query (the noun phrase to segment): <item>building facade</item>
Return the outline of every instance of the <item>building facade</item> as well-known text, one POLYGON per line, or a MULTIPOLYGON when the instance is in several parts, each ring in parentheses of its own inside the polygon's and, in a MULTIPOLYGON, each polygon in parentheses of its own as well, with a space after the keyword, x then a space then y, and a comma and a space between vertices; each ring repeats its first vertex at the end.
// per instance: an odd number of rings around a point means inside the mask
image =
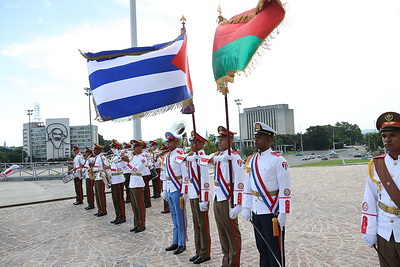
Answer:
POLYGON ((85 146, 92 147, 91 140, 91 132, 92 132, 92 140, 94 143, 98 143, 98 127, 94 125, 91 126, 92 130, 90 129, 90 125, 76 126, 70 126, 68 118, 59 118, 55 119, 46 119, 46 125, 42 122, 34 122, 23 124, 23 148, 29 157, 31 154, 35 161, 40 161, 52 159, 65 158, 72 156, 71 147, 76 145, 80 147, 83 153, 85 146))
POLYGON ((288 104, 276 104, 278 105, 260 106, 243 109, 243 113, 240 113, 240 133, 243 144, 245 146, 251 147, 254 146, 254 122, 263 122, 270 126, 277 131, 277 134, 295 134, 294 118, 294 114, 293 109, 289 109, 288 104))

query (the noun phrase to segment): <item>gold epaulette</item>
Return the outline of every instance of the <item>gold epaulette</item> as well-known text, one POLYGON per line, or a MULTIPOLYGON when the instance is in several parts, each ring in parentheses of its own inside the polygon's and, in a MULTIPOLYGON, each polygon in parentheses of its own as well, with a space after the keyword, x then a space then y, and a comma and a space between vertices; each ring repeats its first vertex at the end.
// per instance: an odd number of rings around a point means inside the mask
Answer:
POLYGON ((371 159, 368 164, 368 174, 370 178, 374 183, 379 184, 380 184, 380 181, 378 181, 374 179, 373 180, 374 174, 374 161, 375 160, 371 159))
POLYGON ((251 172, 251 168, 248 166, 252 157, 255 155, 253 154, 251 155, 246 159, 245 166, 245 171, 246 173, 250 173, 251 172))

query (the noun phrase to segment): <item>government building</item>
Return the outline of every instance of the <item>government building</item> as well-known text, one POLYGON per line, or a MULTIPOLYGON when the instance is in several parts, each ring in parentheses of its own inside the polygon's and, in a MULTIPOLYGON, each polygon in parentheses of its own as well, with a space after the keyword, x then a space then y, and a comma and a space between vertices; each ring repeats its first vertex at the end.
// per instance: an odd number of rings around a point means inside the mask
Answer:
POLYGON ((245 146, 250 147, 254 147, 254 122, 262 122, 268 125, 277 131, 277 135, 282 134, 282 135, 289 134, 295 134, 294 119, 294 114, 293 109, 289 109, 288 104, 276 104, 278 105, 260 106, 248 108, 244 108, 242 113, 239 114, 240 124, 240 133, 242 142, 245 146))
POLYGON ((71 157, 73 153, 70 148, 73 146, 79 146, 81 151, 84 152, 85 147, 91 147, 94 145, 90 142, 98 143, 98 127, 94 125, 70 126, 68 118, 55 118, 53 119, 46 119, 46 123, 40 122, 32 122, 23 124, 23 150, 36 161, 43 161, 51 159, 67 158, 71 157))

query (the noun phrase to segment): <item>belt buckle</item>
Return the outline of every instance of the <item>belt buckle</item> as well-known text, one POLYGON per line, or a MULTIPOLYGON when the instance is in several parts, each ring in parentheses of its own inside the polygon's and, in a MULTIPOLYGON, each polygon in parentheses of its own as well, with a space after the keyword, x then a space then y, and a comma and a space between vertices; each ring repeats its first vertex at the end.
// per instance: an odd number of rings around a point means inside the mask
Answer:
POLYGON ((394 207, 388 206, 387 207, 387 212, 391 214, 394 214, 394 207))

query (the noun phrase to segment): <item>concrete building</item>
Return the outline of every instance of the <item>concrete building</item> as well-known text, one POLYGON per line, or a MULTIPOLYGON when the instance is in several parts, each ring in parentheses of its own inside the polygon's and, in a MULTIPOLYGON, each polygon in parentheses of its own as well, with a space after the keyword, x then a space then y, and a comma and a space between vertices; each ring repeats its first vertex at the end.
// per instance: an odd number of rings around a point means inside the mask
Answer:
MULTIPOLYGON (((42 122, 37 122, 25 123, 23 126, 23 148, 28 156, 32 154, 35 161, 41 161, 45 160, 70 157, 72 154, 71 147, 76 145, 80 147, 83 153, 85 146, 92 147, 90 135, 90 125, 76 126, 70 126, 68 118, 58 118, 56 119, 46 119, 46 125, 42 122)), ((94 143, 98 143, 98 127, 92 124, 92 139, 94 143)))
POLYGON ((260 106, 243 109, 243 113, 240 113, 240 132, 242 141, 244 146, 252 147, 254 144, 254 123, 259 121, 263 122, 267 124, 277 131, 277 134, 295 134, 294 119, 294 114, 293 109, 289 109, 288 104, 276 104, 278 105, 260 106))

